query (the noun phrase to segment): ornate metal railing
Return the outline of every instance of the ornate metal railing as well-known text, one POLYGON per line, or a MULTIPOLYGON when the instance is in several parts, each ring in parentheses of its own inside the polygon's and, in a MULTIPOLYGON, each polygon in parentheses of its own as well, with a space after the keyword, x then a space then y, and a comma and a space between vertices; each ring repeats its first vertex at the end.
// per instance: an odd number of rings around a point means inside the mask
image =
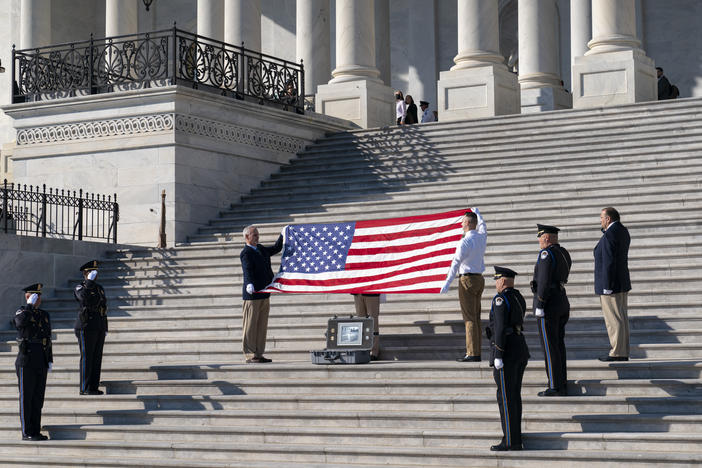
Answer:
POLYGON ((248 49, 196 35, 175 28, 148 33, 89 40, 33 49, 13 50, 12 72, 13 86, 12 102, 23 102, 179 84, 238 98, 274 106, 304 114, 304 70, 302 62, 294 63, 248 49))
POLYGON ((75 240, 92 239, 101 239, 117 243, 117 226, 119 218, 119 208, 116 194, 109 196, 83 193, 82 189, 78 191, 60 190, 36 186, 16 185, 5 180, 0 189, 1 206, 0 219, 0 229, 7 233, 43 237, 70 238, 75 240))

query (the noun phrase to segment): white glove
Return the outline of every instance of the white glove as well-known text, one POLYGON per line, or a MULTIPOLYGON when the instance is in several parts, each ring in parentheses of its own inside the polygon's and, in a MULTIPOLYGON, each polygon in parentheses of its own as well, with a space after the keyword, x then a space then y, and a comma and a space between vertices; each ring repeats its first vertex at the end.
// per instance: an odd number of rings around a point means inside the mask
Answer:
POLYGON ((97 276, 97 270, 92 270, 88 273, 87 278, 87 279, 92 281, 93 279, 94 281, 97 276))
POLYGON ((246 292, 249 294, 253 294, 255 290, 253 284, 250 283, 246 285, 246 292))
POLYGON ((440 293, 442 294, 446 293, 449 290, 451 283, 448 283, 448 282, 441 288, 440 293))
POLYGON ((30 295, 30 296, 27 300, 27 304, 34 305, 38 301, 39 297, 40 296, 36 293, 34 293, 30 295))
POLYGON ((544 315, 544 310, 541 308, 536 308, 534 313, 536 317, 543 317, 544 315))
POLYGON ((50 362, 48 364, 48 371, 51 372, 52 370, 53 364, 54 363, 50 362))
POLYGON ((494 363, 494 368, 500 370, 498 369, 502 369, 504 366, 503 360, 499 358, 495 358, 494 363))
POLYGON ((604 295, 610 295, 614 292, 613 291, 608 289, 604 289, 603 292, 604 295))

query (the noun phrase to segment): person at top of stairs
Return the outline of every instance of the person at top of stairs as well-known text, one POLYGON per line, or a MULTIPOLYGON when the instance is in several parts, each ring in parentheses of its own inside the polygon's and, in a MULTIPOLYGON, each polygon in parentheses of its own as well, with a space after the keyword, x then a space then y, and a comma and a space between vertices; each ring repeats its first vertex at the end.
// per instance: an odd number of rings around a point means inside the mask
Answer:
POLYGON ((244 239, 246 244, 240 254, 243 273, 243 351, 247 363, 266 363, 272 361, 263 355, 265 350, 269 312, 270 308, 269 293, 260 293, 256 292, 265 288, 272 280, 274 276, 271 264, 271 256, 280 252, 283 247, 283 238, 282 233, 273 246, 267 247, 258 243, 259 237, 258 229, 254 226, 248 226, 243 231, 244 239))
POLYGON ((74 325, 74 331, 78 341, 80 352, 79 374, 80 384, 79 395, 100 395, 104 393, 99 389, 104 343, 108 331, 107 312, 107 302, 104 290, 95 280, 98 273, 98 260, 92 260, 79 267, 85 279, 74 288, 74 296, 79 305, 79 313, 74 325))
POLYGON ((51 370, 53 363, 53 356, 51 338, 51 321, 48 313, 40 308, 42 284, 37 283, 24 288, 26 304, 17 310, 12 322, 17 330, 17 338, 19 349, 15 364, 16 373, 18 378, 19 394, 19 411, 23 440, 41 441, 49 438, 40 433, 41 425, 41 413, 44 401, 47 376, 47 372, 51 370))
POLYGON ((530 355, 523 333, 523 321, 526 309, 526 303, 520 292, 514 287, 516 272, 508 268, 494 265, 497 294, 493 297, 489 319, 490 323, 485 335, 491 340, 491 351, 490 366, 494 367, 493 376, 497 386, 497 400, 500 414, 503 437, 500 444, 491 446, 490 451, 523 450, 521 428, 522 411, 521 390, 522 380, 530 355))
POLYGON ((482 275, 485 269, 484 259, 487 237, 487 229, 486 224, 478 209, 474 207, 470 211, 466 212, 462 222, 464 236, 458 244, 445 284, 441 289, 441 293, 447 292, 457 273, 459 277, 459 301, 465 325, 466 341, 466 355, 455 359, 460 362, 479 362, 481 358, 481 327, 480 323, 481 299, 484 288, 484 279, 482 275))
POLYGON ((565 334, 565 327, 568 321, 570 313, 570 307, 565 288, 572 263, 571 257, 567 250, 558 244, 558 233, 560 229, 554 226, 537 224, 540 250, 535 267, 531 288, 534 294, 533 306, 545 359, 545 363, 549 386, 546 390, 539 392, 537 396, 567 396, 567 383, 566 352, 564 340, 565 334))

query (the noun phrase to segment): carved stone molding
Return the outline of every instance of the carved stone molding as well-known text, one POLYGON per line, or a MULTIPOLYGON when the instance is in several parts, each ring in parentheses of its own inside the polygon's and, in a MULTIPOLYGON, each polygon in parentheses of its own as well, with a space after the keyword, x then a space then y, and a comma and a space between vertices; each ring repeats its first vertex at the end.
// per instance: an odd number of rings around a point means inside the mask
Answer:
POLYGON ((277 134, 256 129, 243 127, 181 114, 175 116, 175 130, 195 135, 204 136, 223 141, 238 143, 278 151, 290 153, 296 153, 304 149, 306 141, 294 137, 277 134))
POLYGON ((46 143, 58 143, 81 140, 91 140, 117 136, 141 135, 174 130, 189 134, 207 137, 222 141, 241 144, 294 154, 304 149, 305 141, 301 139, 256 129, 243 127, 187 115, 165 114, 154 115, 65 124, 19 129, 17 133, 17 144, 22 146, 46 143))
POLYGON ((156 115, 133 117, 66 124, 21 129, 17 130, 17 145, 29 145, 43 143, 55 143, 82 140, 86 140, 117 136, 125 136, 152 133, 173 130, 174 126, 174 114, 157 114, 156 115))

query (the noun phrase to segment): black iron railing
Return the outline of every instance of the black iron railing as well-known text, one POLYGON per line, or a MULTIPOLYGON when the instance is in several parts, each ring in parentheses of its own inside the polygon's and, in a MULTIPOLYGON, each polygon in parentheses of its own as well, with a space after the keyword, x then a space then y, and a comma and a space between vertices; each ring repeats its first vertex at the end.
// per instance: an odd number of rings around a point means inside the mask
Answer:
POLYGON ((24 50, 13 50, 12 74, 13 84, 12 102, 23 102, 179 84, 238 98, 271 105, 304 114, 304 64, 291 62, 237 46, 196 35, 173 27, 172 29, 134 35, 119 36, 85 41, 24 50))
POLYGON ((60 190, 36 186, 16 185, 5 180, 0 189, 1 206, 0 221, 0 230, 6 233, 43 237, 70 238, 75 240, 92 239, 101 239, 117 243, 117 226, 119 218, 119 208, 116 194, 109 196, 83 193, 82 189, 78 191, 60 190))

